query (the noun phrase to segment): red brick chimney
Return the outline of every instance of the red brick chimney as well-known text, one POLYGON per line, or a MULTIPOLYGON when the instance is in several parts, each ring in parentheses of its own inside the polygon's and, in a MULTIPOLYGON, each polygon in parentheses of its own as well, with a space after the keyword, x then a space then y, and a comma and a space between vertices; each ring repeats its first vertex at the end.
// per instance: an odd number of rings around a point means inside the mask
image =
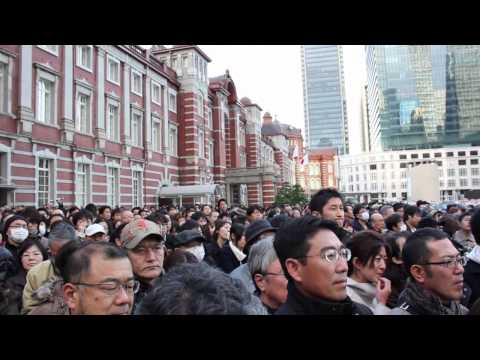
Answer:
POLYGON ((269 112, 266 112, 263 117, 263 124, 271 124, 272 122, 272 117, 269 112))

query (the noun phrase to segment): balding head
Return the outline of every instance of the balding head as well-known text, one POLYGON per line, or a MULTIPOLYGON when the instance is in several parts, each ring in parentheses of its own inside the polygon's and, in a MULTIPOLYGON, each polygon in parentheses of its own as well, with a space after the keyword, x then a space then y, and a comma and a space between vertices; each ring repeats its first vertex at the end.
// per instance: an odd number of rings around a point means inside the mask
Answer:
POLYGON ((371 219, 371 225, 373 229, 374 230, 381 233, 382 231, 385 227, 384 219, 382 215, 378 213, 374 213, 376 214, 372 214, 371 219))
POLYGON ((134 216, 132 212, 128 210, 123 210, 121 214, 121 220, 122 224, 126 224, 130 223, 133 219, 133 215, 134 216))

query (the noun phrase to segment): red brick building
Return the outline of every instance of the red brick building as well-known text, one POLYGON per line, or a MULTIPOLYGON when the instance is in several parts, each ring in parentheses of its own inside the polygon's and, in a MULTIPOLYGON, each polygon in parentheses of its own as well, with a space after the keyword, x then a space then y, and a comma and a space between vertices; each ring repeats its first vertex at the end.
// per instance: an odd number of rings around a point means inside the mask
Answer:
POLYGON ((268 205, 273 199, 276 184, 281 183, 279 166, 267 155, 275 149, 262 140, 260 129, 260 107, 247 99, 238 100, 233 80, 227 74, 209 80, 207 73, 209 58, 195 45, 181 45, 168 49, 158 45, 147 51, 135 45, 0 45, 0 204, 41 206, 60 199, 68 206, 74 204, 82 206, 90 202, 131 207, 157 204, 165 189, 176 189, 189 195, 182 202, 211 202, 226 194, 231 203, 244 202, 268 205))

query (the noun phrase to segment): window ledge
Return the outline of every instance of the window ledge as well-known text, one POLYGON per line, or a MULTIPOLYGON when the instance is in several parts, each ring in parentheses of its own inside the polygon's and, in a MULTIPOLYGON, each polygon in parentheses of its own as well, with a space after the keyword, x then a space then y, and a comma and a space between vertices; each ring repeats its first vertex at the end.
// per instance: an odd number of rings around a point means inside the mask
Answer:
POLYGON ((58 125, 46 123, 35 119, 34 122, 36 124, 37 124, 53 128, 60 129, 60 126, 58 125))
POLYGON ((78 67, 88 72, 93 73, 93 67, 91 68, 89 68, 80 64, 77 63, 77 67, 78 67))
POLYGON ((14 119, 16 119, 16 115, 14 114, 13 113, 0 111, 0 115, 8 116, 14 119))
POLYGON ((111 83, 115 85, 119 86, 121 85, 119 80, 119 82, 116 82, 112 80, 107 77, 106 80, 111 83))

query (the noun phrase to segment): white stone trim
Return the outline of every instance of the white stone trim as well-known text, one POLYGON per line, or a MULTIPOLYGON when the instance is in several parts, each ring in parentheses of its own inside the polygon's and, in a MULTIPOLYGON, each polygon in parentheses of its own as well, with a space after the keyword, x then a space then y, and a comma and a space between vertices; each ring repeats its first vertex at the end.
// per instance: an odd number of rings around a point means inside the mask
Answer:
POLYGON ((105 115, 105 134, 108 140, 112 142, 117 142, 118 144, 121 140, 120 123, 122 110, 120 102, 120 99, 114 99, 111 97, 107 96, 106 100, 105 115), (110 105, 118 107, 117 130, 117 136, 112 136, 111 131, 112 128, 110 120, 110 105))
POLYGON ((162 85, 156 81, 152 79, 151 84, 151 97, 152 103, 156 104, 161 106, 162 104, 161 100, 162 90, 162 85), (153 89, 155 88, 153 87, 158 87, 159 91, 159 98, 157 102, 153 95, 154 93, 153 89))
POLYGON ((144 125, 144 112, 138 108, 133 105, 131 105, 131 122, 130 120, 131 125, 130 134, 131 142, 132 146, 139 147, 144 147, 144 139, 143 135, 144 125), (133 131, 134 117, 136 115, 140 115, 139 128, 138 130, 140 139, 140 143, 137 143, 138 139, 134 139, 133 135, 133 131))
POLYGON ((94 57, 94 50, 92 45, 77 45, 76 48, 76 66, 82 69, 91 73, 93 73, 94 57), (81 64, 80 49, 85 46, 90 48, 90 58, 91 68, 89 68, 81 64))
POLYGON ((5 114, 13 117, 15 116, 12 112, 12 98, 13 90, 12 86, 13 74, 14 58, 4 53, 0 53, 0 62, 6 65, 6 82, 4 90, 5 94, 4 95, 4 100, 6 105, 5 109, 0 109, 0 114, 5 114))
POLYGON ((76 81, 75 102, 75 128, 78 133, 86 135, 93 136, 93 93, 92 89, 90 89, 77 82, 76 81), (85 95, 89 97, 89 117, 87 126, 89 130, 86 132, 82 132, 81 129, 80 117, 79 104, 79 95, 85 95))
POLYGON ((49 201, 56 201, 57 192, 56 185, 57 181, 57 176, 56 172, 58 155, 52 152, 48 149, 44 149, 42 150, 36 151, 36 147, 34 147, 33 151, 35 158, 35 165, 37 169, 35 172, 35 196, 34 200, 35 206, 38 206, 39 182, 39 165, 40 159, 45 159, 50 160, 52 165, 49 171, 49 191, 51 189, 51 198, 49 198, 49 201))
POLYGON ((168 110, 174 113, 177 113, 178 101, 177 91, 169 87, 168 90, 168 110), (174 107, 170 106, 172 105, 170 101, 170 95, 173 95, 175 98, 175 105, 174 107))
POLYGON ((55 45, 56 47, 56 51, 53 51, 44 45, 37 45, 37 47, 43 51, 44 51, 50 54, 57 56, 59 55, 59 45, 55 45))
POLYGON ((131 68, 131 91, 132 93, 137 95, 143 97, 143 74, 137 70, 133 68, 131 68), (134 86, 134 76, 136 75, 140 76, 140 81, 141 79, 140 86, 140 92, 135 91, 134 86))
POLYGON ((121 74, 121 61, 115 57, 108 53, 107 56, 107 62, 106 60, 107 68, 107 73, 106 80, 111 83, 116 85, 120 86, 121 74), (110 62, 114 62, 118 64, 118 82, 114 81, 110 76, 110 62))
POLYGON ((58 77, 54 73, 45 71, 44 68, 36 67, 36 78, 35 97, 36 101, 35 112, 35 120, 40 123, 45 125, 49 125, 58 126, 58 117, 57 119, 58 112, 57 107, 58 109, 58 90, 59 86, 58 82, 58 77), (54 88, 53 95, 53 107, 52 105, 53 113, 53 118, 50 122, 46 122, 39 120, 39 101, 40 103, 39 94, 39 83, 41 79, 54 83, 53 88, 54 88))

